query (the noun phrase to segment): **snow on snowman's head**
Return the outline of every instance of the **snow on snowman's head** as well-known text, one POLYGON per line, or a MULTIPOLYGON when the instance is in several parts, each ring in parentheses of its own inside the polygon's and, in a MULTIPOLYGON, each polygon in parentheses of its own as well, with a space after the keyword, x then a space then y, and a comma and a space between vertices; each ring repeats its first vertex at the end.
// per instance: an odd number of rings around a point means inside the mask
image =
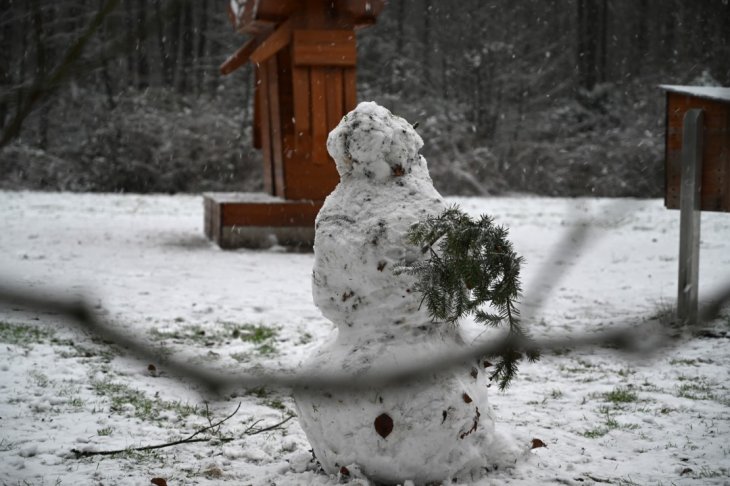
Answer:
POLYGON ((340 123, 330 132, 327 142, 328 151, 335 161, 340 176, 349 175, 377 180, 383 180, 411 173, 412 169, 420 165, 419 149, 423 146, 423 141, 410 124, 403 118, 393 115, 390 111, 374 102, 361 102, 354 110, 344 116, 340 123))

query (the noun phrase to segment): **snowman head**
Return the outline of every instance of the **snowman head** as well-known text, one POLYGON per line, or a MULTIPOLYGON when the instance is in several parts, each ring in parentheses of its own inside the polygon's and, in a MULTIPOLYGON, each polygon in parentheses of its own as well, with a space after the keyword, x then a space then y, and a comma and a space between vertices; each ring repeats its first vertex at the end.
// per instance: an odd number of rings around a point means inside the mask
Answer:
POLYGON ((327 142, 328 151, 334 159, 341 178, 348 176, 359 178, 366 178, 376 181, 382 181, 406 175, 421 167, 423 163, 418 152, 423 145, 423 141, 410 124, 404 119, 394 115, 387 109, 373 102, 362 102, 352 111, 343 117, 340 123, 330 132, 327 142))

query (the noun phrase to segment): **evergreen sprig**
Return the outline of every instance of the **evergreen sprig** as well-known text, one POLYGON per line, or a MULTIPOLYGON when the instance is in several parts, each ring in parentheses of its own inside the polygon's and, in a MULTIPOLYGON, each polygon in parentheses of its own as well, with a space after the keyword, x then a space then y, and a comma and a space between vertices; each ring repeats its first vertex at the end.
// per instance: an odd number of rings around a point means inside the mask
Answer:
POLYGON ((438 216, 432 216, 412 226, 408 234, 408 242, 421 248, 421 252, 430 256, 395 268, 397 273, 407 273, 418 278, 413 290, 420 292, 432 319, 453 324, 465 316, 473 314, 475 321, 493 327, 499 327, 506 323, 509 329, 502 351, 493 357, 498 358, 490 379, 497 380, 501 391, 507 387, 518 371, 518 362, 523 358, 522 349, 529 361, 538 360, 539 352, 529 349, 529 338, 520 323, 519 310, 516 305, 521 295, 520 270, 523 258, 516 255, 508 238, 508 229, 495 225, 492 218, 485 214, 475 221, 454 204, 438 216))

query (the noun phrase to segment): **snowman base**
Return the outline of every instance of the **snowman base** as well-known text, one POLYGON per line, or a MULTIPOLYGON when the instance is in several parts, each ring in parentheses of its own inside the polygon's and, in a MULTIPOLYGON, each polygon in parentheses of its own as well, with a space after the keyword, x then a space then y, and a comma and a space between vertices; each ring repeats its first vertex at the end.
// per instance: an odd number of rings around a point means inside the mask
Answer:
MULTIPOLYGON (((357 464, 364 475, 373 480, 385 484, 397 484, 409 479, 418 484, 438 482, 487 466, 487 454, 494 437, 494 424, 491 410, 487 402, 488 372, 473 364, 424 377, 417 381, 384 388, 298 391, 295 395, 299 419, 317 458, 327 473, 337 475, 345 465, 357 464)), ((432 355, 437 352, 436 347, 424 341, 411 343, 407 346, 390 346, 390 358, 335 340, 321 348, 304 368, 314 373, 323 372, 313 363, 325 363, 337 369, 346 369, 356 362, 371 362, 377 359, 384 366, 397 366, 397 356, 418 356, 427 351, 432 355)))

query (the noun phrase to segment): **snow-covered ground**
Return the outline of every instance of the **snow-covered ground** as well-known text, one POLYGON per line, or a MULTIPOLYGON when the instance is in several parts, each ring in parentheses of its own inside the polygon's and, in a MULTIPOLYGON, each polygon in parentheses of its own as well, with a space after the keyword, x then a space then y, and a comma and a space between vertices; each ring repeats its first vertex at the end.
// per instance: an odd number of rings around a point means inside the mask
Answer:
MULTIPOLYGON (((278 251, 223 251, 204 240, 201 198, 190 196, 146 196, 0 192, 0 282, 90 296, 116 325, 160 348, 160 362, 148 363, 125 358, 123 351, 68 326, 56 316, 18 309, 0 308, 0 483, 9 485, 148 484, 153 477, 165 478, 169 484, 335 485, 340 479, 318 472, 296 418, 271 431, 251 435, 293 414, 293 402, 287 394, 265 390, 242 390, 224 397, 204 396, 196 387, 176 380, 163 362, 166 355, 186 356, 202 365, 231 371, 256 366, 295 367, 333 327, 314 307, 311 294, 312 254, 278 251), (136 453, 77 458, 70 450, 109 450, 161 443, 182 438, 232 413, 240 402, 240 411, 216 430, 199 435, 213 440, 136 453)), ((572 349, 546 355, 537 364, 525 364, 510 390, 489 392, 499 430, 524 448, 512 466, 487 473, 477 484, 730 484, 730 394, 728 387, 730 318, 723 319, 707 336, 681 340, 678 346, 645 360, 632 360, 609 349, 572 349), (548 447, 530 449, 533 438, 542 440, 548 447)), ((472 214, 487 213, 508 226, 518 252, 526 258, 522 277, 529 295, 532 279, 543 265, 553 265, 554 289, 532 328, 536 336, 599 330, 626 323, 641 324, 647 317, 663 313, 674 303, 677 277, 678 212, 665 210, 661 201, 513 198, 451 199, 472 214), (550 263, 557 242, 573 225, 589 223, 590 241, 577 254, 567 251, 550 263)), ((730 214, 704 213, 702 227, 700 296, 730 279, 730 214)))

